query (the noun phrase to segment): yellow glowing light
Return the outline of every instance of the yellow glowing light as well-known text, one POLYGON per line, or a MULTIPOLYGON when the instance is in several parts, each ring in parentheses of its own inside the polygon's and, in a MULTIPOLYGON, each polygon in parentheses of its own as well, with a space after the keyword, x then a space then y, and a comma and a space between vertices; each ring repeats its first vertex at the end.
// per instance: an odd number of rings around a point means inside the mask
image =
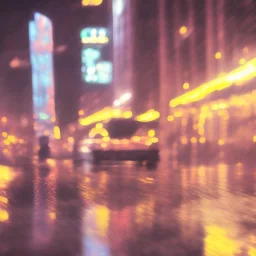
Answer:
POLYGON ((84 6, 88 6, 90 4, 90 0, 82 0, 82 5, 84 6))
POLYGON ((151 137, 151 142, 154 143, 158 143, 159 141, 159 139, 155 137, 153 137, 152 139, 151 137))
POLYGON ((149 130, 148 133, 149 138, 150 137, 154 137, 156 133, 155 134, 155 130, 149 130))
POLYGON ((55 126, 54 129, 54 138, 56 139, 60 139, 61 137, 60 128, 57 126, 55 126))
POLYGON ((97 123, 95 127, 98 129, 99 129, 103 128, 103 124, 101 123, 97 123))
POLYGON ((2 123, 6 123, 7 122, 7 118, 6 117, 2 117, 2 123))
POLYGON ((188 29, 186 26, 182 26, 179 30, 179 32, 181 35, 185 35, 187 33, 188 29))
POLYGON ((147 140, 145 143, 145 145, 150 146, 152 145, 152 141, 151 140, 147 140))
POLYGON ((249 80, 255 77, 256 75, 256 58, 254 58, 243 65, 224 76, 223 77, 219 77, 200 86, 195 89, 188 92, 178 97, 171 100, 170 103, 170 107, 176 107, 179 105, 185 105, 194 102, 199 101, 203 99, 207 96, 216 91, 220 91, 231 86, 234 86, 238 84, 241 85, 241 83, 249 80))
POLYGON ((168 115, 168 121, 171 122, 174 120, 174 116, 170 115, 169 117, 168 115))
POLYGON ((160 117, 160 113, 157 111, 153 109, 151 109, 146 112, 136 117, 136 120, 140 122, 150 122, 156 120, 160 117))
POLYGON ((12 135, 10 135, 6 138, 8 138, 9 142, 14 143, 16 143, 16 137, 12 135))
POLYGON ((237 253, 241 247, 241 244, 240 244, 236 241, 230 238, 230 234, 229 234, 228 230, 225 229, 221 227, 215 226, 207 226, 206 229, 206 236, 204 240, 205 244, 205 255, 213 256, 214 255, 222 255, 229 256, 238 255, 237 253))
POLYGON ((100 237, 107 237, 108 232, 108 228, 110 219, 110 213, 109 209, 105 206, 97 206, 96 209, 96 213, 97 225, 100 237))
POLYGON ((129 119, 127 118, 131 118, 133 114, 132 115, 132 111, 126 111, 127 112, 124 112, 123 116, 125 117, 123 118, 129 119))
POLYGON ((55 212, 51 212, 49 213, 49 217, 51 220, 55 220, 56 218, 56 213, 55 212))
POLYGON ((107 144, 105 143, 101 143, 101 147, 104 148, 108 147, 107 146, 107 144))
POLYGON ((215 54, 215 58, 218 60, 222 58, 222 56, 221 52, 218 52, 215 54))
POLYGON ((200 137, 199 141, 202 145, 203 144, 206 142, 206 139, 203 137, 200 137))
POLYGON ((5 210, 0 209, 0 222, 4 222, 9 220, 9 215, 7 211, 5 210))
POLYGON ((253 142, 255 142, 256 144, 256 136, 253 137, 253 142))
POLYGON ((2 132, 2 136, 6 138, 7 136, 7 132, 2 132))
POLYGON ((103 2, 103 0, 82 0, 82 6, 98 6, 102 4, 103 2))
POLYGON ((132 141, 137 142, 138 142, 142 139, 138 136, 133 136, 132 139, 132 141))
POLYGON ((192 137, 191 140, 192 145, 193 144, 197 143, 197 138, 196 137, 192 137))
POLYGON ((181 111, 175 111, 174 114, 175 119, 176 118, 181 117, 183 116, 183 112, 181 111))
POLYGON ((246 59, 242 58, 239 60, 239 64, 242 65, 244 65, 246 63, 246 59))
POLYGON ((6 204, 8 204, 8 198, 4 197, 5 196, 0 196, 0 202, 6 204))
POLYGON ((79 110, 78 113, 79 116, 83 116, 84 115, 84 111, 83 110, 79 110))
POLYGON ((7 139, 6 139, 3 141, 4 145, 8 146, 9 144, 10 146, 10 141, 7 139))
POLYGON ((104 137, 103 140, 105 142, 109 142, 110 141, 110 137, 104 137))
MULTIPOLYGON (((127 118, 128 112, 128 111, 124 112, 123 113, 120 109, 116 109, 109 107, 107 107, 87 117, 79 119, 79 124, 83 126, 87 126, 91 124, 99 122, 108 120, 112 118, 127 118)), ((130 114, 132 114, 133 113, 129 111, 129 113, 130 114)))
POLYGON ((183 86, 184 91, 185 90, 189 89, 190 86, 189 83, 184 83, 183 86))
POLYGON ((222 146, 223 144, 224 146, 224 140, 223 139, 219 139, 218 142, 218 144, 222 146))
POLYGON ((93 138, 97 135, 101 135, 103 137, 109 137, 109 135, 108 131, 104 128, 98 128, 94 127, 96 128, 92 128, 89 133, 89 137, 92 138, 93 138))

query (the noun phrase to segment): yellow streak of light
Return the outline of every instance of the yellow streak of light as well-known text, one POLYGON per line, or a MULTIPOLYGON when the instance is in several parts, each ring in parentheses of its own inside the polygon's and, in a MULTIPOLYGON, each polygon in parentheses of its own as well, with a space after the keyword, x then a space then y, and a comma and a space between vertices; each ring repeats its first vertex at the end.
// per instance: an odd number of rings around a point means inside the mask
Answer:
POLYGON ((192 90, 178 97, 171 100, 170 103, 170 107, 174 108, 178 106, 179 105, 185 105, 194 102, 199 101, 203 99, 207 96, 216 91, 220 91, 231 86, 237 85, 249 80, 256 76, 256 58, 255 58, 242 65, 241 67, 237 68, 226 75, 221 77, 219 77, 213 80, 201 85, 195 89, 192 90))
POLYGON ((109 209, 107 207, 103 206, 98 206, 96 210, 97 225, 98 225, 99 232, 102 237, 106 237, 109 225, 110 216, 109 209))
POLYGON ((80 118, 79 120, 79 124, 82 126, 86 126, 99 122, 108 120, 112 118, 127 118, 127 119, 132 117, 132 113, 131 111, 127 111, 123 112, 119 109, 115 109, 110 107, 106 107, 99 111, 94 113, 91 115, 84 118, 80 118))
POLYGON ((223 228, 215 226, 209 226, 207 227, 206 228, 206 232, 207 234, 205 240, 205 255, 210 256, 220 255, 231 256, 236 255, 236 254, 241 246, 240 244, 228 237, 227 231, 223 228))
POLYGON ((157 111, 153 109, 151 109, 146 112, 136 117, 136 120, 140 122, 150 122, 156 120, 160 117, 160 113, 157 111))

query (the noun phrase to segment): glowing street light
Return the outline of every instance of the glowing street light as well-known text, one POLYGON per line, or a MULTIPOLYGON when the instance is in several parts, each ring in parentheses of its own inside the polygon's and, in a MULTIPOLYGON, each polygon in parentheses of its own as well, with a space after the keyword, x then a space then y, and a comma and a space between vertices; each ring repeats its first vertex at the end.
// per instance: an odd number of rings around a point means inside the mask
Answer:
POLYGON ((189 89, 190 86, 189 83, 188 84, 187 82, 183 84, 183 89, 185 90, 189 89))
POLYGON ((221 52, 218 52, 215 54, 215 58, 218 60, 222 58, 222 56, 221 52))
POLYGON ((187 33, 188 29, 186 26, 182 26, 179 30, 179 32, 181 35, 185 35, 187 33))

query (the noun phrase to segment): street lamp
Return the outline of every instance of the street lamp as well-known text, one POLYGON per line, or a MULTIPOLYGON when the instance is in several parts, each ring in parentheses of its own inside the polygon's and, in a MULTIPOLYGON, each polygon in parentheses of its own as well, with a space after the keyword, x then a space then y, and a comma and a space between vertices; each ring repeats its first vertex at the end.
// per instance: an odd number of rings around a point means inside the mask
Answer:
POLYGON ((186 26, 182 26, 179 30, 179 32, 181 35, 185 35, 188 31, 188 28, 186 26))
POLYGON ((190 86, 189 83, 188 84, 187 82, 183 84, 183 89, 185 90, 189 89, 190 86))
POLYGON ((215 54, 215 58, 218 60, 222 58, 222 56, 221 52, 218 52, 215 54))

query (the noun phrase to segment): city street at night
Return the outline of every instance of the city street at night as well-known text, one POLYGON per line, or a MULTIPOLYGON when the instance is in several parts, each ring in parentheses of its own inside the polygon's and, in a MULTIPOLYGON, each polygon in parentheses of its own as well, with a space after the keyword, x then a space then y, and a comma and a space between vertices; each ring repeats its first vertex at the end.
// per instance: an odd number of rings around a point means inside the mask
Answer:
POLYGON ((1 5, 0 14, 0 216, 0 256, 256 256, 256 0, 30 0, 10 0, 1 5))
POLYGON ((151 255, 178 256, 211 256, 216 255, 235 256, 256 256, 256 168, 241 164, 229 165, 222 163, 209 166, 204 165, 186 166, 172 164, 167 167, 158 166, 158 170, 135 166, 130 163, 120 164, 105 164, 95 167, 85 165, 75 166, 69 161, 57 161, 49 160, 44 164, 19 168, 12 168, 1 166, 0 201, 0 255, 18 255, 22 256, 39 255, 63 255, 92 256, 96 255, 113 256, 151 255))

